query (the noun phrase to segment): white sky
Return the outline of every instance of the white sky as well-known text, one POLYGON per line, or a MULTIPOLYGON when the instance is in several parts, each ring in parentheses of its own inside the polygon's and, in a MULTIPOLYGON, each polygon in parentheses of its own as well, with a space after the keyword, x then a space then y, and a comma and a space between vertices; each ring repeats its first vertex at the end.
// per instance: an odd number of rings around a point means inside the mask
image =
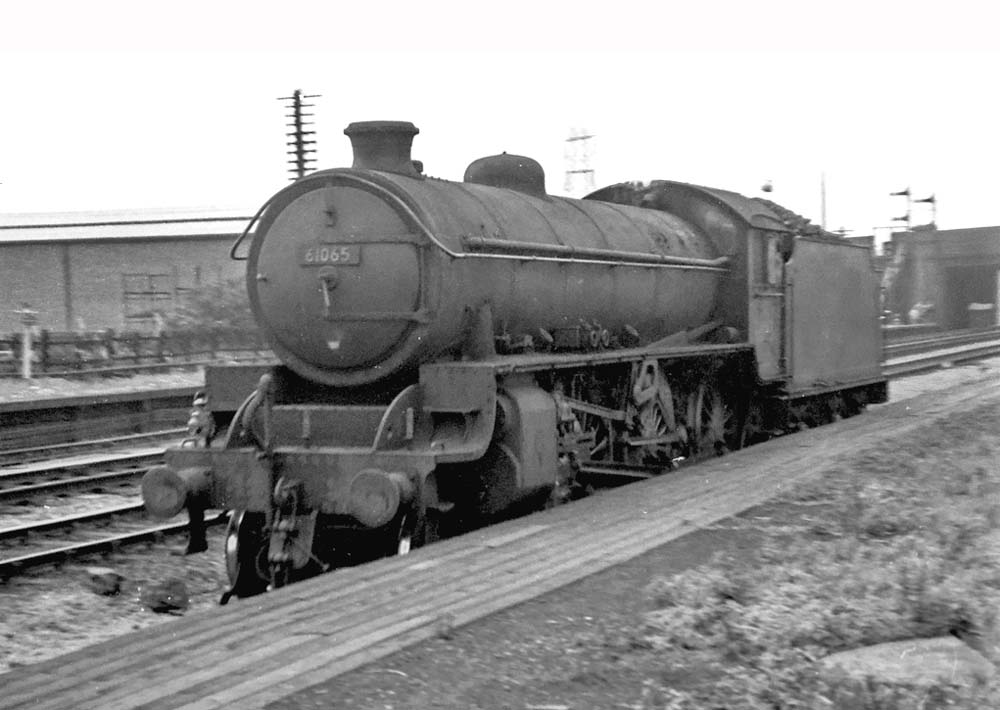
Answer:
MULTIPOLYGON (((1000 50, 995 41, 1000 13, 987 3, 881 2, 874 0, 686 3, 655 2, 447 2, 440 0, 344 2, 176 2, 157 3, 90 1, 3 5, 0 33, 0 213, 163 207, 221 206, 254 209, 287 182, 283 104, 275 99, 298 89, 317 95, 318 168, 350 165, 350 145, 342 130, 351 121, 378 119, 410 120, 420 128, 413 150, 429 175, 458 180, 473 158, 505 151, 533 156, 545 166, 549 192, 563 194, 566 138, 575 126, 595 134, 591 162, 599 186, 624 180, 675 179, 757 195, 765 179, 774 182, 771 198, 820 222, 820 174, 827 175, 827 226, 867 233, 904 212, 904 201, 886 195, 910 185, 916 197, 937 194, 941 228, 1000 225, 1000 50)), ((915 205, 915 222, 929 221, 929 209, 915 205)))

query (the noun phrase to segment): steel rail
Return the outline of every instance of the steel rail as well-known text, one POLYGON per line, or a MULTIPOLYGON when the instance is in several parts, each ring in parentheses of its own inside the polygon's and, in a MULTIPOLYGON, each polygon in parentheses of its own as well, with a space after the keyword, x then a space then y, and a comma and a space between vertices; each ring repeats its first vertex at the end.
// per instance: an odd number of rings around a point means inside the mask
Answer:
MULTIPOLYGON (((65 472, 76 472, 97 467, 106 467, 114 465, 133 464, 130 468, 160 462, 165 451, 164 446, 153 450, 130 452, 108 453, 104 455, 91 454, 89 459, 82 457, 78 459, 69 458, 0 467, 0 486, 22 486, 46 477, 67 478, 65 472)), ((68 477, 81 478, 78 473, 68 477)), ((99 474, 113 472, 106 469, 99 474)))
POLYGON ((939 334, 933 337, 922 337, 891 342, 884 345, 884 351, 887 357, 891 356, 896 357, 908 354, 920 353, 961 344, 974 343, 1000 339, 1000 328, 992 328, 986 330, 939 334))
POLYGON ((883 365, 883 372, 886 377, 891 378, 921 373, 946 365, 1000 355, 1000 338, 985 342, 976 342, 944 349, 937 349, 894 358, 885 361, 883 365))
POLYGON ((9 488, 0 488, 0 501, 15 501, 66 490, 83 490, 92 492, 94 488, 116 484, 120 485, 137 479, 150 468, 130 468, 130 469, 91 476, 85 476, 48 481, 9 488))
POLYGON ((0 528, 0 542, 29 536, 36 533, 45 532, 62 528, 128 515, 134 515, 145 511, 144 505, 139 502, 127 505, 82 514, 62 517, 44 521, 4 528, 0 528))
POLYGON ((9 458, 39 454, 43 455, 48 452, 52 452, 82 448, 88 448, 144 439, 180 435, 186 432, 186 428, 180 427, 163 430, 126 434, 96 439, 72 442, 64 442, 55 444, 14 449, 0 450, 0 457, 9 458))
MULTIPOLYGON (((52 563, 57 563, 88 554, 114 551, 125 546, 151 540, 158 540, 161 536, 184 533, 188 528, 188 523, 170 523, 94 540, 70 544, 13 557, 0 559, 0 578, 8 577, 25 569, 52 563)), ((213 526, 228 521, 228 512, 222 512, 217 516, 205 521, 206 526, 213 526)))

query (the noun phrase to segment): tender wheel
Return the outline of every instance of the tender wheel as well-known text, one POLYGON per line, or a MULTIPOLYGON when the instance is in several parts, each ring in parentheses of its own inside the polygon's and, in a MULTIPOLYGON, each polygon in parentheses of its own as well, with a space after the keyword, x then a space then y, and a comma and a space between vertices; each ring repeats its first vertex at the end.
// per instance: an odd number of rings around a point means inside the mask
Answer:
POLYGON ((763 442, 770 438, 770 434, 766 427, 766 421, 763 407, 758 402, 751 402, 748 405, 744 423, 740 435, 740 443, 739 448, 763 442))
POLYGON ((230 518, 225 537, 225 560, 230 589, 223 598, 222 603, 227 602, 230 597, 234 595, 241 598, 263 593, 267 587, 267 580, 261 577, 259 569, 266 551, 266 539, 264 535, 264 514, 244 511, 234 511, 230 518))

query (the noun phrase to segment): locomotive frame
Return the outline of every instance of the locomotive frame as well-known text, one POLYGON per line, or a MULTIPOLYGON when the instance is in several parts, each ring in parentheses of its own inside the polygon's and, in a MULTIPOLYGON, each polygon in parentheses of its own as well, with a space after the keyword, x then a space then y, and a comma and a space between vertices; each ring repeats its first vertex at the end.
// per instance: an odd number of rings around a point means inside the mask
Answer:
POLYGON ((529 159, 505 155, 472 163, 463 184, 425 180, 408 156, 413 124, 376 122, 350 125, 356 164, 349 170, 323 171, 301 179, 265 204, 249 251, 248 286, 254 310, 285 365, 209 367, 205 382, 220 435, 214 437, 205 410, 193 419, 192 436, 143 479, 143 495, 150 513, 167 518, 187 508, 191 517, 190 552, 204 548, 203 512, 208 507, 234 510, 225 543, 231 595, 248 596, 308 574, 395 553, 493 520, 580 496, 592 487, 641 479, 781 433, 851 415, 886 397, 876 279, 868 250, 836 238, 799 235, 766 205, 731 192, 666 181, 611 186, 579 202, 545 195, 542 169, 529 159), (347 268, 358 265, 366 248, 404 265, 389 295, 361 314, 341 305, 366 298, 358 272, 341 272, 331 259, 296 263, 321 237, 347 246, 347 268), (339 238, 307 236, 309 210, 346 221, 339 238), (619 250, 594 245, 595 226, 601 240, 633 245, 619 250), (481 224, 483 229, 447 232, 441 224, 481 224), (372 199, 389 210, 375 215, 372 199), (380 226, 364 233, 365 218, 380 226), (586 292, 593 283, 608 297, 586 292))

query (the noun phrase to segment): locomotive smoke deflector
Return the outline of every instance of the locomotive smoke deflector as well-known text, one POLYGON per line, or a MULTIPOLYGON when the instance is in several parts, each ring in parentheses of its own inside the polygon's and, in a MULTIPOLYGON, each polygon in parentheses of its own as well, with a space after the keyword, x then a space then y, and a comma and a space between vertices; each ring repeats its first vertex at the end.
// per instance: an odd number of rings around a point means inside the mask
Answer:
POLYGON ((412 139, 420 130, 408 121, 368 121, 351 123, 343 132, 351 139, 353 151, 353 168, 390 172, 413 177, 422 177, 411 157, 412 139))

